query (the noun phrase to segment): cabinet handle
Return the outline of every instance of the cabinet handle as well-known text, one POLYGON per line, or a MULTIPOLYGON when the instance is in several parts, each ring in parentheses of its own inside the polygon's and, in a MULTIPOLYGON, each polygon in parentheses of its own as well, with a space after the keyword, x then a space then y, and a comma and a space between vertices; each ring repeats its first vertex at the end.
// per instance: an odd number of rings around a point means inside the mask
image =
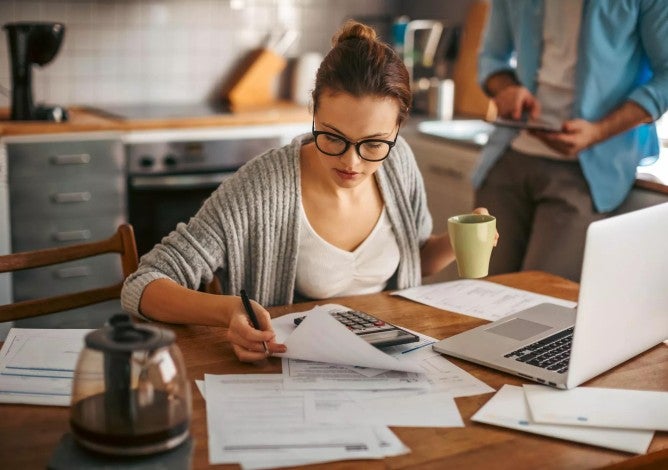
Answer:
POLYGON ((91 159, 90 154, 83 153, 81 154, 72 154, 54 155, 50 157, 51 164, 56 165, 67 165, 82 164, 86 164, 90 163, 91 159))
POLYGON ((73 278, 78 277, 85 277, 91 274, 89 266, 72 266, 74 267, 60 268, 55 271, 55 277, 61 279, 73 278))
POLYGON ((434 165, 430 165, 428 169, 429 173, 440 176, 451 177, 451 178, 460 179, 460 180, 464 178, 464 174, 460 171, 456 170, 452 168, 446 168, 434 165))
POLYGON ((53 235, 53 239, 60 242, 79 241, 89 240, 91 237, 91 232, 87 228, 82 230, 65 231, 55 232, 53 235))
POLYGON ((55 203, 69 203, 86 202, 91 199, 91 193, 87 191, 81 192, 57 193, 51 195, 51 200, 55 203))

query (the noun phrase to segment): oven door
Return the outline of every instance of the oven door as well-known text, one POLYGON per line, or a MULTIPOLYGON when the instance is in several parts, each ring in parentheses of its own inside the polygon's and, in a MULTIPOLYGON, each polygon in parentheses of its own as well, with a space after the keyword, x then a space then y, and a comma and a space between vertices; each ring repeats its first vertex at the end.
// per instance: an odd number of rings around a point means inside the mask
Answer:
POLYGON ((234 171, 224 172, 200 173, 168 175, 129 176, 128 183, 128 196, 129 222, 133 225, 139 256, 147 252, 165 236, 173 230, 179 222, 187 222, 198 211, 202 204, 218 186, 225 179, 231 176, 234 171))

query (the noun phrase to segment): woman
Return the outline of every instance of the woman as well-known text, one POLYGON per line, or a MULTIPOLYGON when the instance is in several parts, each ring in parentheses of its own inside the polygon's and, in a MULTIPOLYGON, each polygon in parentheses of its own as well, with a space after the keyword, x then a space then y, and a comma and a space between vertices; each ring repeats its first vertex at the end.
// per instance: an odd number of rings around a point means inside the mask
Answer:
POLYGON ((123 308, 144 317, 167 322, 228 326, 228 337, 240 361, 256 361, 268 354, 286 351, 285 345, 275 343, 269 313, 259 304, 276 305, 291 303, 295 297, 320 298, 378 292, 387 288, 405 288, 420 284, 421 277, 436 273, 455 259, 447 234, 431 235, 432 225, 421 176, 408 145, 398 134, 401 123, 407 118, 411 97, 407 70, 397 53, 377 39, 373 29, 351 20, 334 39, 334 45, 317 72, 313 101, 313 134, 297 137, 291 144, 256 157, 218 187, 188 224, 183 223, 142 259, 138 271, 126 280, 122 294, 123 308), (242 288, 248 290, 262 330, 252 329, 238 294, 242 288), (213 295, 195 291, 202 281, 209 282, 217 270, 225 295, 213 295))

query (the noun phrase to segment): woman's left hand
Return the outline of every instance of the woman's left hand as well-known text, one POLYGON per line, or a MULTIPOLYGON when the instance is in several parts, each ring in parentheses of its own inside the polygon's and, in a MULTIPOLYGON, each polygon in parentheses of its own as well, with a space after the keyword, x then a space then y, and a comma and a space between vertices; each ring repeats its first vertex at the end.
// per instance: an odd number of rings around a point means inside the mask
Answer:
MULTIPOLYGON (((486 215, 490 215, 488 210, 484 207, 480 207, 473 210, 472 213, 477 214, 486 215)), ((497 245, 499 237, 498 229, 495 234, 494 245, 494 246, 498 246, 497 245)))

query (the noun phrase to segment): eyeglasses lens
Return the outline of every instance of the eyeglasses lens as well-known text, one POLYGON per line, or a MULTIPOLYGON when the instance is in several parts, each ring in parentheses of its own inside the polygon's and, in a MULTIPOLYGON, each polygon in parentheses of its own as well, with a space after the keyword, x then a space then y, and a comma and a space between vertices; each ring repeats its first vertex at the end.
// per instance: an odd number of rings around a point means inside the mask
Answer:
MULTIPOLYGON (((370 140, 361 142, 355 147, 362 158, 372 161, 381 160, 385 158, 390 153, 390 145, 381 141, 370 140)), ((319 150, 328 155, 337 156, 343 154, 346 150, 348 145, 346 141, 335 136, 327 134, 318 134, 316 138, 316 144, 319 150)))

